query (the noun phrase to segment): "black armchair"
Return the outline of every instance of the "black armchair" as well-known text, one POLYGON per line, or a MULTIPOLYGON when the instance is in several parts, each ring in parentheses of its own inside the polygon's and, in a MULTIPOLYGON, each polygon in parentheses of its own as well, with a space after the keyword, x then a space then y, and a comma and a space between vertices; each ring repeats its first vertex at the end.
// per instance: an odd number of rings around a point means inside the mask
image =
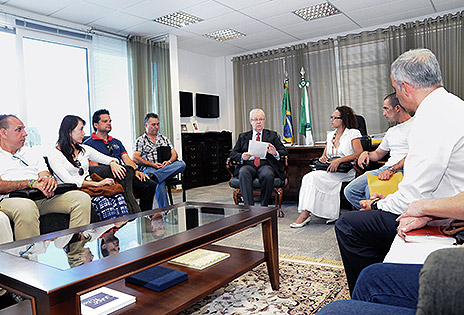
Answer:
MULTIPOLYGON (((286 176, 286 180, 283 180, 278 177, 274 177, 274 189, 275 205, 279 210, 279 217, 284 217, 284 213, 281 208, 282 201, 285 187, 288 185, 287 171, 288 169, 288 156, 281 156, 280 160, 283 165, 283 169, 286 176)), ((231 177, 229 182, 229 186, 234 189, 233 194, 234 203, 237 205, 241 202, 243 202, 243 198, 240 189, 240 183, 238 178, 234 177, 234 173, 235 167, 240 163, 233 160, 229 157, 226 163, 226 167, 231 177)), ((260 186, 259 179, 255 178, 253 182, 253 190, 260 191, 261 187, 260 186)))

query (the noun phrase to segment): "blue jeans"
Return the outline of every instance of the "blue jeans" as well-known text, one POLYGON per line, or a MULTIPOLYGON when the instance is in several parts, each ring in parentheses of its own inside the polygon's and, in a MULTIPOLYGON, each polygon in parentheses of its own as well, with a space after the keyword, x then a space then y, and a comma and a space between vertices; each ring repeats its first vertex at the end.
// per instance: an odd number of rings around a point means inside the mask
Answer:
POLYGON ((370 194, 366 174, 370 174, 378 176, 380 173, 388 168, 386 165, 380 168, 375 170, 365 172, 364 174, 356 178, 347 185, 344 191, 345 198, 358 210, 362 209, 361 208, 360 203, 361 200, 367 200, 370 198, 370 194))
POLYGON ((419 282, 419 274, 423 264, 404 264, 382 263, 378 263, 366 267, 361 273, 357 281, 352 295, 352 299, 362 301, 408 308, 412 309, 416 309, 418 300, 419 282))
POLYGON ((178 160, 168 165, 163 168, 157 169, 149 167, 144 170, 144 173, 148 175, 153 177, 153 179, 157 184, 155 195, 155 198, 158 204, 158 207, 162 207, 169 206, 168 196, 166 190, 166 185, 165 181, 167 178, 175 176, 175 175, 184 171, 186 166, 185 162, 181 161, 182 160, 178 160))
POLYGON ((379 263, 366 267, 361 273, 358 279, 352 296, 352 300, 348 300, 332 302, 323 308, 318 314, 330 315, 335 314, 366 314, 381 315, 415 314, 418 300, 419 278, 419 274, 423 265, 379 263))

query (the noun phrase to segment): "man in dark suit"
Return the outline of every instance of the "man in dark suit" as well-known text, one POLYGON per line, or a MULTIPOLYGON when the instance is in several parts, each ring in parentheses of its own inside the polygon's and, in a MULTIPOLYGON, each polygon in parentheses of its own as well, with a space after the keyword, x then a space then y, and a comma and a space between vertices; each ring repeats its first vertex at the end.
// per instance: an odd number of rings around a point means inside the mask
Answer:
POLYGON ((270 202, 273 188, 274 178, 277 176, 283 180, 285 179, 285 175, 280 166, 279 160, 281 156, 289 154, 280 140, 280 136, 275 132, 264 128, 266 118, 264 112, 260 109, 252 109, 250 112, 250 122, 253 130, 240 134, 237 142, 230 155, 230 157, 241 164, 235 169, 235 176, 239 176, 240 187, 244 200, 244 205, 254 205, 253 192, 253 180, 258 177, 261 187, 261 206, 267 206, 270 202), (249 140, 265 142, 269 143, 265 158, 254 157, 248 152, 249 140))

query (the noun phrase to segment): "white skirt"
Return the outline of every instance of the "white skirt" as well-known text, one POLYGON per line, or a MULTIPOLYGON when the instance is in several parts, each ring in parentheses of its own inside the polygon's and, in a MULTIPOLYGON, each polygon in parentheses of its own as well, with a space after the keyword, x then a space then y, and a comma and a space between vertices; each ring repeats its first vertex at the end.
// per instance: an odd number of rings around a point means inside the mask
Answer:
POLYGON ((354 169, 347 173, 319 171, 313 171, 308 173, 303 177, 299 195, 298 211, 301 212, 306 210, 319 217, 327 219, 338 219, 340 211, 340 192, 342 182, 354 180, 355 174, 354 169))

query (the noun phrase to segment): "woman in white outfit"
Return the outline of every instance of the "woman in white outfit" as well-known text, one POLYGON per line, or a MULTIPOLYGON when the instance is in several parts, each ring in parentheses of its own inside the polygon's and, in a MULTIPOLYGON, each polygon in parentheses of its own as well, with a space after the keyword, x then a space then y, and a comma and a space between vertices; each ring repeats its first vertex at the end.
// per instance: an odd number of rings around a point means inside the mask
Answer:
POLYGON ((318 160, 324 163, 328 162, 330 163, 327 171, 313 171, 308 173, 303 177, 299 197, 298 210, 300 214, 296 221, 290 225, 293 228, 300 228, 310 222, 311 218, 311 214, 327 219, 327 223, 333 222, 339 217, 340 205, 340 193, 342 182, 347 181, 351 181, 355 176, 355 170, 351 169, 348 173, 337 172, 338 165, 343 162, 352 162, 359 156, 362 151, 362 146, 360 140, 361 135, 357 127, 357 122, 356 117, 352 109, 346 106, 341 106, 336 108, 331 117, 331 127, 336 129, 328 133, 327 137, 326 146, 323 154, 318 160))

